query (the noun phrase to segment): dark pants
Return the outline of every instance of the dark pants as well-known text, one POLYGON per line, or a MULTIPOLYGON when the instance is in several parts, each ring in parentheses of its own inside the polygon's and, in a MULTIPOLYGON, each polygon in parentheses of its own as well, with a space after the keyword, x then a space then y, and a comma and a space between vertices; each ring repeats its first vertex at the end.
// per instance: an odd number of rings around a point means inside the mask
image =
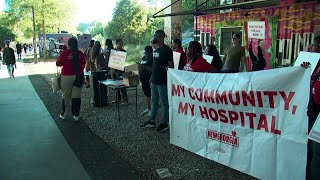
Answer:
MULTIPOLYGON (((306 170, 307 176, 306 180, 319 180, 320 178, 320 145, 319 143, 312 140, 308 140, 308 144, 307 161, 307 172, 306 170)), ((308 131, 310 132, 310 129, 311 131, 313 125, 317 118, 317 114, 315 115, 309 116, 309 127, 308 131)), ((310 103, 309 104, 310 106, 310 103)))
POLYGON ((319 143, 312 140, 309 140, 309 147, 308 152, 310 150, 311 152, 307 154, 309 154, 311 155, 310 159, 309 158, 307 159, 310 160, 308 167, 307 172, 307 180, 319 180, 320 178, 320 145, 319 143))

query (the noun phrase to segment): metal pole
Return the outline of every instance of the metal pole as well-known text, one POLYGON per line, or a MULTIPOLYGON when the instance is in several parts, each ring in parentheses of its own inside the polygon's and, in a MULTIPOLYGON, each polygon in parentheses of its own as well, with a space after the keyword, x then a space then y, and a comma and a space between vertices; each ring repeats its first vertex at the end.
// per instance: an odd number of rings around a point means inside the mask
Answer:
POLYGON ((34 51, 34 55, 35 63, 38 63, 37 49, 36 34, 35 19, 35 13, 34 6, 31 6, 32 10, 33 22, 33 41, 34 51))

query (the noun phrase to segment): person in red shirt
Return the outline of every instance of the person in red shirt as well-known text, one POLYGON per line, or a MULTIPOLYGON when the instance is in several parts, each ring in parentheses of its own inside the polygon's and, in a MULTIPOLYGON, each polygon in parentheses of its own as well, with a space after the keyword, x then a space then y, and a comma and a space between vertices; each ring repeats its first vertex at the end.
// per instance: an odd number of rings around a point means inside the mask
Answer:
POLYGON ((69 107, 70 101, 71 101, 72 110, 72 114, 75 121, 80 121, 80 115, 79 117, 80 112, 81 100, 81 90, 84 83, 85 56, 82 51, 78 50, 78 43, 76 38, 72 37, 68 41, 68 49, 62 52, 59 56, 56 62, 56 66, 62 67, 61 71, 61 75, 60 84, 62 92, 62 112, 59 117, 62 119, 66 119, 66 113, 69 107))
POLYGON ((183 49, 182 47, 182 43, 180 39, 177 38, 173 40, 172 43, 172 47, 173 51, 181 53, 180 59, 178 67, 179 70, 183 70, 183 68, 187 62, 187 58, 186 54, 183 49))
POLYGON ((197 72, 210 72, 212 69, 212 65, 207 62, 202 56, 202 47, 200 43, 196 41, 191 41, 189 44, 186 52, 188 61, 184 67, 183 70, 197 72))
MULTIPOLYGON (((308 110, 307 112, 309 124, 308 127, 308 131, 310 132, 319 114, 320 110, 320 60, 319 60, 316 66, 314 71, 312 72, 310 86, 310 94, 308 106, 308 110)), ((308 140, 308 145, 307 164, 306 179, 309 180, 314 180, 319 178, 320 177, 320 173, 319 169, 320 165, 320 144, 312 140, 308 140)), ((313 43, 312 45, 307 47, 307 51, 316 53, 320 53, 320 36, 318 36, 313 39, 313 43)), ((305 62, 300 66, 305 67, 309 67, 310 63, 309 62, 305 62)))
MULTIPOLYGON (((319 60, 315 70, 314 71, 311 76, 310 91, 310 96, 308 105, 308 109, 307 113, 308 117, 308 133, 311 130, 319 114, 320 110, 320 69, 319 60)), ((308 140, 308 146, 306 175, 306 179, 309 180, 314 180, 319 179, 320 175, 319 166, 320 168, 320 145, 319 143, 312 140, 308 140)), ((304 62, 301 66, 306 68, 309 67, 310 63, 308 62, 304 62)))

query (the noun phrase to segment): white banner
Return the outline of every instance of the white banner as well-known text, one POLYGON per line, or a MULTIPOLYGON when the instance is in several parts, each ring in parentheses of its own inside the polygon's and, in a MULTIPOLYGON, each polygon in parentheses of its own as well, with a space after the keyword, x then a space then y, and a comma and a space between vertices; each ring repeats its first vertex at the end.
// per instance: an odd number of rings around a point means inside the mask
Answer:
POLYGON ((124 71, 125 66, 125 62, 127 53, 125 52, 115 50, 111 50, 108 66, 108 67, 123 71, 124 71))
POLYGON ((170 125, 170 143, 178 146, 202 156, 220 163, 260 179, 273 180, 300 180, 305 178, 307 146, 307 117, 306 113, 308 100, 303 97, 309 97, 309 87, 311 70, 298 67, 285 68, 245 73, 224 74, 220 73, 198 73, 168 69, 168 89, 170 125))
POLYGON ((249 40, 250 38, 255 39, 265 39, 265 22, 263 21, 250 21, 252 22, 248 22, 248 36, 249 40))

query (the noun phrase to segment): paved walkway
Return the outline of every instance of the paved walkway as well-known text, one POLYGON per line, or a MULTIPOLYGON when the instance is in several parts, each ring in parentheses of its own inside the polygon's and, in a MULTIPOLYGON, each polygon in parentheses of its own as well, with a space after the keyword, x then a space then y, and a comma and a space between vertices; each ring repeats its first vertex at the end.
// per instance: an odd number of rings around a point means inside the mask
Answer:
POLYGON ((22 63, 17 63, 18 67, 15 78, 8 78, 6 67, 2 65, 0 73, 0 153, 0 179, 75 179, 79 180, 84 179, 90 179, 87 173, 67 143, 33 87, 28 77, 27 77, 22 63))

